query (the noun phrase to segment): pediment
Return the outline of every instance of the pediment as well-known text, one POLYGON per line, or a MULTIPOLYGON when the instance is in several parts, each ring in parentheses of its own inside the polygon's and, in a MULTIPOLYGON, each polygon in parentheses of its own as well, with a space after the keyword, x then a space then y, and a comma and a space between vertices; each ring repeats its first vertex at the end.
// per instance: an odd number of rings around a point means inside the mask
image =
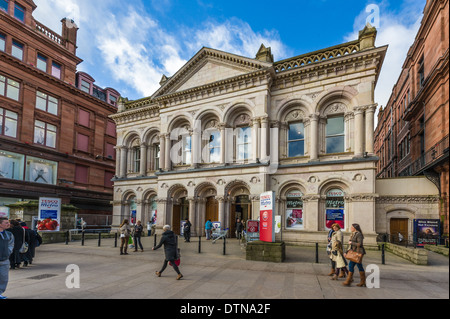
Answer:
POLYGON ((185 91, 191 89, 201 87, 257 71, 271 66, 271 63, 261 61, 207 48, 203 48, 189 61, 178 71, 171 77, 165 81, 161 82, 162 86, 155 93, 152 98, 174 93, 185 91))

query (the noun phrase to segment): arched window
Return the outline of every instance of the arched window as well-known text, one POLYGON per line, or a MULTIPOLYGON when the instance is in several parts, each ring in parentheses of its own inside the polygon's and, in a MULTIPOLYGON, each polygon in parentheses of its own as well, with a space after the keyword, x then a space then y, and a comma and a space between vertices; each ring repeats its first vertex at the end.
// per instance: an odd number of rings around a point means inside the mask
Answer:
POLYGON ((304 156, 305 152, 305 130, 303 122, 296 122, 294 123, 289 123, 288 139, 288 157, 295 157, 304 156))
POLYGON ((132 143, 130 149, 131 153, 130 156, 131 161, 130 170, 131 173, 140 173, 141 157, 140 140, 138 139, 134 139, 132 143))
POLYGON ((221 159, 221 135, 220 131, 218 127, 218 120, 214 119, 207 122, 203 128, 202 139, 203 142, 202 147, 202 162, 207 163, 220 163, 221 159))
POLYGON ((247 126, 246 126, 235 128, 237 129, 236 138, 236 159, 239 161, 247 161, 250 159, 251 155, 252 136, 251 127, 247 126))
POLYGON ((303 208, 303 202, 302 198, 303 194, 301 191, 296 189, 297 190, 292 190, 286 193, 286 229, 304 229, 303 208))
POLYGON ((342 229, 345 229, 345 208, 344 193, 341 189, 337 188, 329 189, 326 195, 326 228, 331 230, 331 226, 335 223, 338 223, 342 229))
POLYGON ((326 154, 337 153, 341 153, 345 152, 345 127, 344 116, 336 116, 327 118, 326 131, 326 154))

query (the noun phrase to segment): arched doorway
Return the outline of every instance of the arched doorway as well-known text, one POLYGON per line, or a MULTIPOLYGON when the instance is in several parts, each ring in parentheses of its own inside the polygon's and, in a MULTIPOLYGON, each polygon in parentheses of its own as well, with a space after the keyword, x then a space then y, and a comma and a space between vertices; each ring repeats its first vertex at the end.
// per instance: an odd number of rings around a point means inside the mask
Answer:
POLYGON ((228 184, 226 189, 226 193, 231 201, 231 205, 229 207, 229 211, 228 220, 230 232, 230 236, 234 238, 236 235, 236 222, 238 218, 246 222, 252 218, 252 207, 250 197, 250 187, 244 182, 236 180, 228 184))
POLYGON ((182 185, 178 184, 173 186, 169 189, 168 196, 172 202, 172 209, 167 216, 167 220, 171 222, 172 229, 175 234, 180 235, 181 233, 181 222, 189 217, 189 202, 187 199, 187 193, 188 195, 186 188, 182 185))
POLYGON ((211 220, 212 222, 217 221, 219 221, 218 210, 218 201, 214 198, 216 197, 208 197, 206 200, 205 222, 205 224, 207 220, 211 220))

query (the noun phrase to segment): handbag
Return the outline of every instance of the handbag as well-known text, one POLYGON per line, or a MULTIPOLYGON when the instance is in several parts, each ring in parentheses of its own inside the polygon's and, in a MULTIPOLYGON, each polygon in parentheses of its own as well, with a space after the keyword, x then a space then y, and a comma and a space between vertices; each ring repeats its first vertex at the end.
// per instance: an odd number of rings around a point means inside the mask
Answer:
POLYGON ((350 249, 346 254, 345 257, 347 259, 358 264, 361 263, 363 256, 363 254, 356 252, 350 249))
POLYGON ((29 247, 28 243, 25 240, 25 229, 23 229, 24 234, 23 239, 23 243, 20 249, 19 248, 19 253, 23 253, 22 254, 27 252, 29 248, 29 247))

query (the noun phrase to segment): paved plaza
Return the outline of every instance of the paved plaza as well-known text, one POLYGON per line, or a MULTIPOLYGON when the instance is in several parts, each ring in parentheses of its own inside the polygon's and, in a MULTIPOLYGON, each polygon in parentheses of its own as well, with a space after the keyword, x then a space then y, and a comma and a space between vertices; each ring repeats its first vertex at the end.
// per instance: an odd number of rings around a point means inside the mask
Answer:
POLYGON ((333 282, 327 275, 330 269, 330 264, 324 249, 319 249, 319 263, 316 263, 315 247, 288 246, 286 262, 279 264, 250 261, 245 260, 245 251, 234 238, 227 240, 226 255, 223 255, 223 241, 218 241, 215 245, 210 241, 202 240, 202 252, 198 254, 198 237, 189 243, 179 240, 182 255, 180 268, 184 276, 183 280, 175 281, 176 274, 170 266, 159 279, 154 273, 160 268, 163 260, 163 249, 152 251, 153 237, 143 238, 144 252, 134 252, 129 248, 129 255, 119 256, 119 248, 114 248, 114 239, 103 239, 99 248, 97 240, 86 240, 84 247, 79 240, 66 244, 48 244, 37 248, 37 254, 33 265, 25 268, 10 271, 10 282, 5 295, 10 299, 171 299, 231 299, 235 300, 250 299, 340 299, 351 298, 374 299, 449 299, 449 258, 429 252, 429 266, 416 265, 387 252, 385 265, 381 265, 381 252, 377 250, 369 251, 363 262, 366 267, 371 264, 378 265, 380 272, 380 288, 360 288, 355 285, 359 280, 359 275, 355 274, 356 280, 352 287, 342 287, 343 280, 333 282), (66 272, 67 266, 72 264, 77 265, 80 271, 80 287, 69 289, 65 284, 72 272, 66 272))

